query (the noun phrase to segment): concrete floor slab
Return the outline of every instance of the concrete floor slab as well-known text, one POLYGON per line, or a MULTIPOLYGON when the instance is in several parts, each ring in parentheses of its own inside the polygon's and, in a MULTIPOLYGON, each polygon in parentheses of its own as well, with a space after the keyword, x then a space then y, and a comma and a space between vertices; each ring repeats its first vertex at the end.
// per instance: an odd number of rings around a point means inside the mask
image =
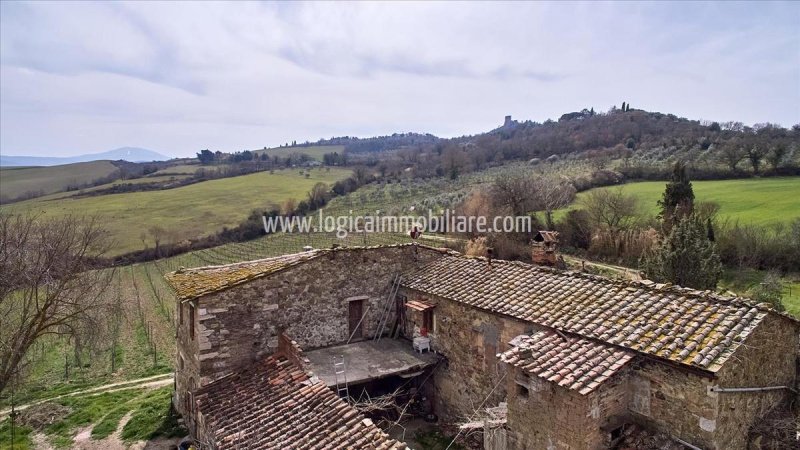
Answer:
POLYGON ((414 351, 410 341, 385 338, 378 341, 367 340, 350 344, 323 348, 304 352, 304 356, 310 360, 310 368, 314 374, 329 386, 336 386, 333 362, 333 357, 345 356, 347 384, 352 385, 362 383, 390 376, 413 373, 434 364, 440 357, 430 352, 420 353, 414 351))

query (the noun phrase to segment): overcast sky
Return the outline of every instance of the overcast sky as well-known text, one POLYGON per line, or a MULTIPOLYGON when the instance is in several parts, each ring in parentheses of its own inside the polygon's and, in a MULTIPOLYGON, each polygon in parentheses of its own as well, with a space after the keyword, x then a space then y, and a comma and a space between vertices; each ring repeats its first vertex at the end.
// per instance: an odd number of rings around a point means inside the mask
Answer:
POLYGON ((5 155, 71 155, 103 151, 122 146, 144 147, 174 156, 190 155, 202 148, 231 151, 344 135, 368 136, 413 131, 446 137, 483 132, 501 125, 504 115, 540 121, 588 106, 600 111, 626 100, 635 108, 672 113, 694 119, 739 120, 749 124, 768 121, 790 126, 800 121, 800 3, 508 3, 169 3, 22 3, 0 2, 0 151, 5 155))

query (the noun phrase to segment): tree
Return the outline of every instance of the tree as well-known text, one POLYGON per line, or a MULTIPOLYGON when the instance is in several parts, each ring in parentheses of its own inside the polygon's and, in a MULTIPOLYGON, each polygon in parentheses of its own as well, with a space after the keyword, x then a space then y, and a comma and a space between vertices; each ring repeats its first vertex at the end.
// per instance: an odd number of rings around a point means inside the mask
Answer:
POLYGON ((204 149, 197 153, 197 157, 200 162, 205 165, 213 163, 215 159, 215 153, 207 149, 204 149))
POLYGON ((517 216, 523 216, 534 210, 536 206, 536 185, 533 179, 525 174, 520 173, 507 176, 497 177, 493 183, 492 190, 493 203, 499 206, 507 207, 510 213, 517 216))
POLYGON ((559 222, 559 229, 561 242, 565 245, 581 249, 588 249, 591 243, 592 233, 591 219, 586 211, 582 209, 577 209, 573 210, 569 210, 563 220, 559 222))
POLYGON ((588 192, 582 203, 596 229, 608 232, 614 242, 617 241, 621 232, 633 228, 639 220, 640 214, 640 207, 638 198, 632 195, 625 194, 621 187, 614 189, 595 189, 588 192))
POLYGON ((758 174, 762 160, 766 154, 766 151, 764 146, 756 144, 753 144, 747 147, 746 155, 750 162, 753 168, 755 174, 758 174))
POLYGON ((546 227, 550 230, 555 228, 552 216, 554 210, 567 206, 575 199, 576 191, 573 185, 564 179, 559 180, 546 177, 536 178, 533 184, 533 193, 535 201, 535 209, 541 211, 545 212, 546 227))
POLYGON ((773 170, 777 170, 784 161, 788 152, 786 145, 782 141, 773 146, 766 156, 767 162, 772 166, 773 170))
POLYGON ((654 252, 646 258, 643 265, 648 277, 655 281, 673 283, 681 286, 699 289, 715 289, 722 272, 722 265, 714 243, 709 241, 705 224, 694 216, 690 215, 680 219, 654 252))
POLYGON ((158 225, 154 225, 149 227, 147 231, 149 235, 150 235, 154 242, 155 250, 156 257, 160 257, 160 246, 163 240, 164 241, 168 234, 166 229, 158 225))
POLYGON ((661 200, 657 201, 661 211, 659 215, 663 222, 667 234, 674 223, 681 218, 693 212, 694 196, 692 184, 688 177, 685 164, 681 162, 677 162, 674 166, 670 182, 667 184, 661 200))
POLYGON ((733 172, 737 172, 737 165, 745 158, 746 154, 745 150, 736 142, 731 142, 721 146, 720 158, 733 172))
POLYGON ((308 202, 311 208, 314 209, 324 206, 330 198, 330 189, 327 184, 321 182, 317 182, 308 193, 308 202))
POLYGON ((91 330, 92 313, 103 305, 103 294, 113 275, 112 270, 94 270, 94 260, 108 250, 108 241, 98 219, 68 216, 57 219, 44 220, 37 216, 0 213, 0 393, 13 381, 22 374, 30 360, 25 357, 33 344, 44 335, 67 335, 75 337, 82 331, 91 330))

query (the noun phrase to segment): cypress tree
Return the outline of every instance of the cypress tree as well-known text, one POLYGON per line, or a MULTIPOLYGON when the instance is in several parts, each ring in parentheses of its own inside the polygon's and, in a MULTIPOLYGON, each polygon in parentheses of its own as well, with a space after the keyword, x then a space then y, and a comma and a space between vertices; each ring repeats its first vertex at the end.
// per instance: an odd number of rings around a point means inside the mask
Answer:
POLYGON ((661 210, 659 216, 663 221, 664 233, 668 234, 673 224, 677 222, 681 217, 685 217, 692 214, 693 210, 694 195, 692 184, 688 177, 685 164, 681 162, 677 162, 674 167, 670 182, 666 184, 665 190, 661 200, 657 201, 661 210))
POLYGON ((706 227, 701 221, 693 215, 681 218, 675 225, 660 245, 644 262, 643 266, 648 277, 655 281, 666 282, 698 289, 715 289, 722 272, 722 265, 714 243, 708 239, 706 227))

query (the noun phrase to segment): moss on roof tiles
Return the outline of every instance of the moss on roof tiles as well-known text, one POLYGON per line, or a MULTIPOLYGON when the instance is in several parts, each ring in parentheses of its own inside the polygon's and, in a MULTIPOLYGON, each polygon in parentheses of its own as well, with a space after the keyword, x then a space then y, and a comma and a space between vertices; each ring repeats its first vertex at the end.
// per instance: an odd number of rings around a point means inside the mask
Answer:
POLYGON ((495 260, 489 265, 487 259, 449 255, 404 274, 403 285, 408 288, 589 338, 606 342, 646 354, 713 372, 719 369, 736 348, 771 310, 761 305, 755 305, 743 299, 648 281, 636 282, 617 280, 571 271, 563 271, 517 262, 495 260))

